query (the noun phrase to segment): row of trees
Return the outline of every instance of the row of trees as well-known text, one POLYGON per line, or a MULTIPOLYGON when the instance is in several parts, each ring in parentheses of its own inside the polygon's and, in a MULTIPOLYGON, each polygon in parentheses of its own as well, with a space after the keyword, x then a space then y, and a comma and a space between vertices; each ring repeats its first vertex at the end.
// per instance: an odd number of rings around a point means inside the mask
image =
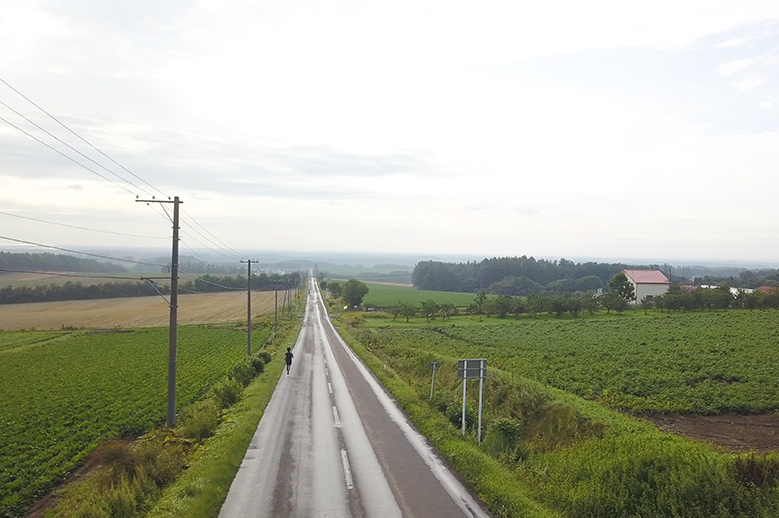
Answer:
MULTIPOLYGON (((37 286, 8 286, 0 289, 0 304, 6 304, 40 302, 74 300, 86 300, 125 297, 152 296, 160 293, 167 295, 170 291, 169 286, 162 284, 155 284, 156 288, 147 282, 118 282, 87 284, 79 282, 70 282, 37 286)), ((216 292, 247 289, 247 276, 223 277, 205 275, 196 279, 182 282, 178 285, 183 292, 216 292)), ((282 290, 298 286, 302 280, 299 271, 282 275, 277 274, 271 275, 262 274, 252 277, 252 289, 258 291, 282 290)))
MULTIPOLYGON (((488 297, 484 292, 480 292, 469 306, 464 309, 464 313, 470 315, 496 316, 502 318, 512 315, 518 317, 525 314, 531 316, 542 313, 553 314, 558 317, 567 313, 576 316, 585 313, 592 314, 603 309, 620 313, 631 307, 629 294, 620 294, 618 290, 610 290, 603 295, 573 294, 551 295, 533 295, 526 297, 515 297, 508 295, 500 295, 496 297, 488 297)), ((730 293, 729 288, 708 289, 700 288, 694 291, 684 291, 677 285, 667 293, 658 297, 648 297, 643 300, 640 306, 645 312, 649 310, 672 311, 739 308, 748 309, 779 309, 779 290, 768 293, 758 291, 751 293, 740 291, 735 297, 730 293)), ((446 319, 460 314, 461 310, 452 304, 443 304, 430 300, 424 300, 417 305, 407 302, 399 302, 389 308, 394 318, 405 318, 407 322, 417 316, 424 317, 429 321, 439 317, 446 319)))
POLYGON ((78 258, 70 255, 47 253, 22 253, 0 252, 0 268, 20 270, 30 270, 58 272, 82 272, 105 273, 118 273, 126 271, 122 266, 106 262, 100 262, 94 259, 88 259, 78 258))
MULTIPOLYGON (((619 263, 600 263, 594 262, 576 263, 567 259, 553 260, 537 260, 530 256, 485 259, 481 262, 451 263, 436 261, 424 261, 417 264, 412 274, 412 282, 418 289, 442 291, 469 292, 475 293, 482 290, 497 295, 527 296, 536 294, 543 295, 583 292, 595 292, 606 287, 612 276, 627 268, 646 268, 646 265, 630 265, 619 263)), ((736 276, 723 277, 709 276, 695 277, 693 282, 691 267, 674 269, 667 265, 649 265, 648 268, 662 270, 672 282, 681 284, 712 285, 726 284, 732 287, 755 288, 762 286, 779 286, 779 269, 743 270, 736 276)))
POLYGON ((565 259, 551 261, 543 259, 537 260, 530 256, 485 259, 481 262, 449 263, 434 261, 424 261, 417 264, 412 274, 412 282, 418 289, 444 291, 469 292, 485 291, 496 294, 522 296, 546 293, 550 294, 583 291, 592 291, 602 288, 613 275, 631 266, 617 263, 610 264, 593 262, 578 263, 565 259))

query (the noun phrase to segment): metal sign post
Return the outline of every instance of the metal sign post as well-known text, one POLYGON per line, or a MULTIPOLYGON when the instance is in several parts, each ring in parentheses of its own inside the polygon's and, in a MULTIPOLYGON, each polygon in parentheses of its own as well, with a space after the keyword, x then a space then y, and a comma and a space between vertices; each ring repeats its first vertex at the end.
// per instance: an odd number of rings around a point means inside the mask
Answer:
POLYGON ((432 371, 432 378, 430 396, 430 400, 432 400, 434 387, 435 377, 436 370, 438 369, 440 365, 438 361, 434 360, 430 362, 430 368, 432 371))
POLYGON ((462 421, 462 433, 465 434, 466 422, 466 384, 468 379, 480 379, 478 420, 478 427, 477 436, 479 445, 481 442, 481 428, 483 389, 483 381, 486 377, 487 359, 462 359, 458 361, 458 378, 463 380, 463 398, 462 421))

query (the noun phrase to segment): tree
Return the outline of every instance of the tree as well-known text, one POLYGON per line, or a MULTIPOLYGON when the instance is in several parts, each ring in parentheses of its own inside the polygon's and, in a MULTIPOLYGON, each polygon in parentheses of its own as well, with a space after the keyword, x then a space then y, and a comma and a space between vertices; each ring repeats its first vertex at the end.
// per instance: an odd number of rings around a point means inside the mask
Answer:
POLYGON ((636 299, 635 292, 632 283, 628 280, 627 276, 623 271, 614 275, 609 281, 609 291, 614 293, 626 302, 632 301, 636 299))
MULTIPOLYGON (((369 287, 364 283, 355 279, 350 279, 344 283, 341 289, 341 296, 350 308, 359 307, 362 303, 364 297, 369 291, 369 287)), ((331 290, 332 288, 332 282, 331 284, 331 290)))
POLYGON ((341 295, 342 290, 342 286, 341 283, 333 281, 328 284, 328 290, 334 298, 339 298, 341 295))
POLYGON ((456 305, 452 303, 441 303, 439 306, 439 310, 444 319, 448 319, 452 316, 458 316, 458 310, 456 305))
POLYGON ((428 322, 436 317, 440 311, 440 305, 435 301, 431 299, 420 301, 421 312, 426 318, 428 322))

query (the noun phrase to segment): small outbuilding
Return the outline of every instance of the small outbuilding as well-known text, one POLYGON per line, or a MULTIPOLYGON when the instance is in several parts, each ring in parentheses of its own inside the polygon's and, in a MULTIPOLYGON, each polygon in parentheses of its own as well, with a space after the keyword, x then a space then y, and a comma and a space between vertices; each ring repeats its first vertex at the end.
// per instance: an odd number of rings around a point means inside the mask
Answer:
POLYGON ((657 296, 665 294, 670 287, 670 282, 666 276, 659 270, 648 270, 626 269, 623 272, 633 286, 636 297, 636 303, 640 304, 646 296, 657 296))

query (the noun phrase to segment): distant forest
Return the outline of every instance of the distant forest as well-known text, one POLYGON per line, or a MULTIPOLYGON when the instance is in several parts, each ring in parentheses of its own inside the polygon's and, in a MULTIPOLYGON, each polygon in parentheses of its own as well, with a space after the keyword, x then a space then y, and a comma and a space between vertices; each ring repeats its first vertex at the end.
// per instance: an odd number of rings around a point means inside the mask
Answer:
MULTIPOLYGON (((660 269, 676 284, 706 284, 745 288, 756 288, 764 285, 779 286, 779 269, 752 270, 740 269, 738 275, 717 276, 718 268, 693 267, 673 268, 668 265, 633 265, 621 263, 600 263, 594 262, 576 263, 567 259, 551 260, 523 256, 486 259, 480 262, 450 263, 435 261, 424 261, 417 264, 412 273, 412 282, 417 289, 476 293, 480 291, 501 295, 524 296, 540 294, 555 294, 585 292, 592 292, 608 287, 608 281, 612 276, 626 268, 647 269, 660 269), (709 274, 692 277, 697 272, 709 274)), ((729 269, 728 273, 736 273, 729 269)))
POLYGON ((62 254, 44 253, 20 253, 0 252, 0 268, 57 272, 79 272, 102 273, 122 273, 126 270, 121 266, 106 262, 100 262, 94 259, 84 259, 62 254))

